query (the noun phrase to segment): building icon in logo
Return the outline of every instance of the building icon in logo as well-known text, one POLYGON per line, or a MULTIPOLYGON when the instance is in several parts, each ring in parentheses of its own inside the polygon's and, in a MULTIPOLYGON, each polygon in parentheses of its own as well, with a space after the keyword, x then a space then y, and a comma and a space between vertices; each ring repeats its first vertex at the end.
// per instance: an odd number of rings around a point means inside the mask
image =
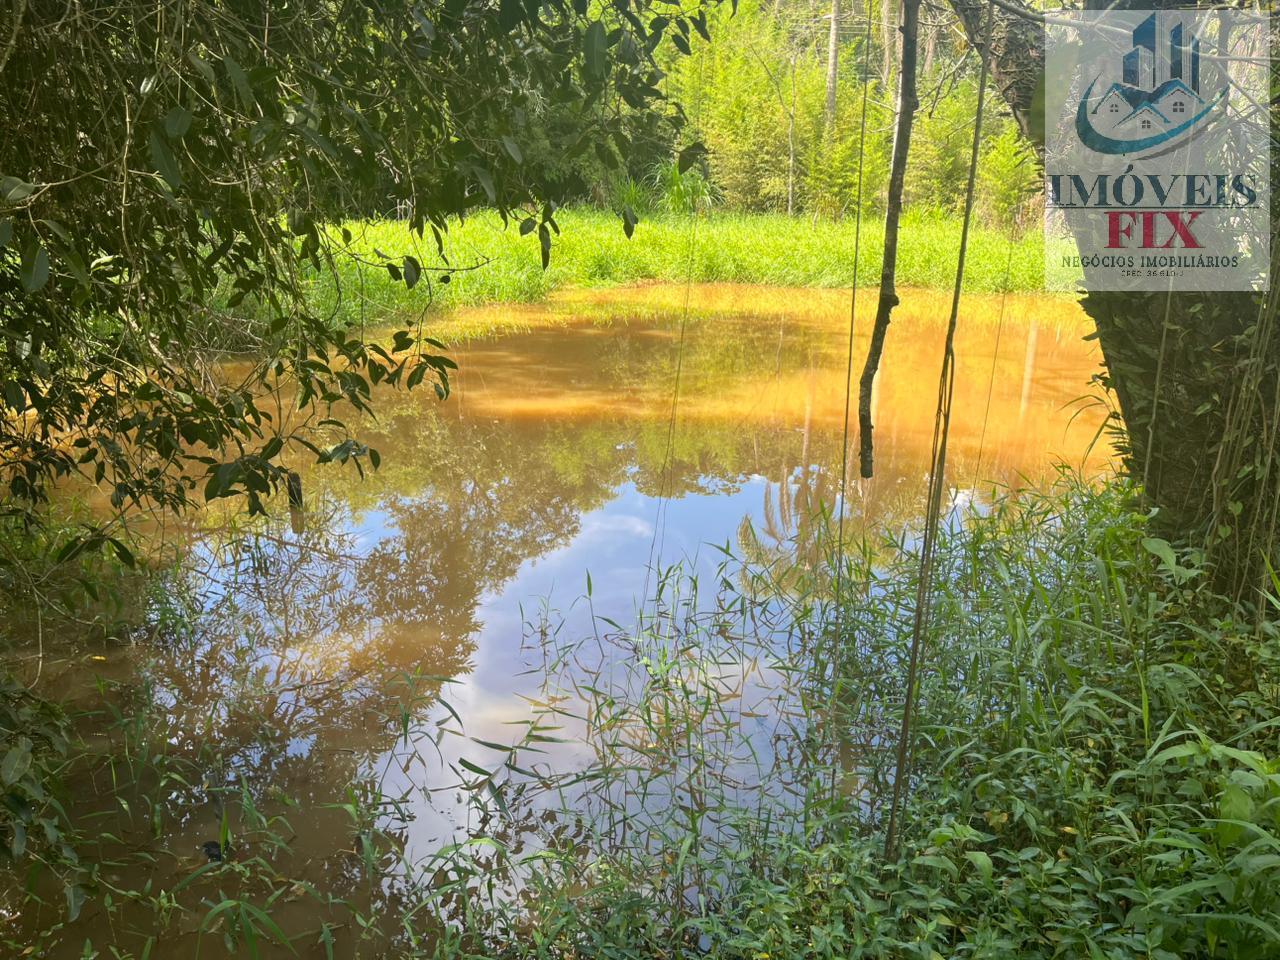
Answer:
POLYGON ((1171 80, 1181 80, 1191 91, 1199 93, 1199 38, 1193 37, 1187 43, 1182 22, 1177 21, 1165 31, 1160 31, 1159 13, 1153 13, 1132 32, 1134 48, 1122 58, 1123 84, 1150 92, 1171 80))
POLYGON ((1120 58, 1120 80, 1112 82, 1098 98, 1091 97, 1102 76, 1096 78, 1083 95, 1076 127, 1082 142, 1099 153, 1116 154, 1143 151, 1180 138, 1198 124, 1225 97, 1225 88, 1207 99, 1202 89, 1200 42, 1176 11, 1150 13, 1132 32, 1132 48, 1120 58))

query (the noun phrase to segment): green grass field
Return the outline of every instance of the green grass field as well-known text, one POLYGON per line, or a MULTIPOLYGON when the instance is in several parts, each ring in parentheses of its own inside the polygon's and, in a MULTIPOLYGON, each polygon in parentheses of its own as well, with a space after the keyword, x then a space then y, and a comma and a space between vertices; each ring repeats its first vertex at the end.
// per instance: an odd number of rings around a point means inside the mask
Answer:
MULTIPOLYGON (((339 283, 326 275, 312 280, 311 299, 320 313, 344 320, 378 320, 433 309, 491 303, 536 301, 554 290, 572 287, 599 287, 642 282, 727 282, 825 288, 846 288, 854 282, 855 223, 851 220, 836 222, 760 214, 714 214, 700 218, 661 215, 640 221, 632 238, 625 237, 620 219, 611 212, 577 207, 559 212, 560 235, 554 238, 549 269, 542 270, 537 233, 521 237, 516 224, 504 227, 497 215, 484 213, 452 228, 446 238, 446 256, 454 271, 447 285, 432 270, 443 266, 430 235, 424 240, 412 235, 403 221, 365 221, 348 224, 356 257, 339 261, 339 283), (424 278, 412 291, 381 267, 375 249, 393 258, 414 255, 424 267, 424 278)), ((965 286, 970 292, 1037 291, 1043 287, 1042 236, 1035 231, 1013 241, 998 231, 975 227, 970 239, 965 286)), ((907 217, 901 233, 897 278, 899 286, 948 288, 954 283, 960 230, 959 219, 932 214, 907 217)), ((865 220, 858 258, 857 282, 868 287, 878 283, 883 243, 879 220, 865 220)))

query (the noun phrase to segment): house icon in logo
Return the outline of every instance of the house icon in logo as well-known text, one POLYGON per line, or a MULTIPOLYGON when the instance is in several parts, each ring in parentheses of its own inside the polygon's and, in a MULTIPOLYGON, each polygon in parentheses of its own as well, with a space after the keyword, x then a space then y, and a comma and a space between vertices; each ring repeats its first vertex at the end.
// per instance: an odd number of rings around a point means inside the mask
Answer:
POLYGON ((1208 101, 1202 93, 1200 39, 1192 35, 1176 12, 1152 12, 1132 32, 1132 48, 1120 58, 1120 80, 1112 83, 1100 97, 1091 97, 1102 76, 1092 81, 1080 102, 1076 125, 1081 141, 1096 152, 1114 154, 1141 152, 1169 142, 1192 130, 1225 96, 1225 87, 1208 101))

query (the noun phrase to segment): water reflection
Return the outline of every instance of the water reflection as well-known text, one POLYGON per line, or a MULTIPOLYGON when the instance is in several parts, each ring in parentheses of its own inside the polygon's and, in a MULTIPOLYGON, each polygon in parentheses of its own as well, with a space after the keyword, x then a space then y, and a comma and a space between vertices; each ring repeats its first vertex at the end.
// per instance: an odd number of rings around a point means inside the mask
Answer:
MULTIPOLYGON (((839 501, 848 294, 710 286, 694 289, 686 316, 684 288, 654 287, 562 296, 543 306, 501 308, 529 330, 456 350, 460 370, 451 400, 439 405, 426 391, 376 395, 377 418, 359 431, 382 455, 382 468, 362 481, 339 470, 298 465, 307 503, 305 527, 296 533, 283 494, 274 518, 250 525, 207 516, 178 575, 152 612, 156 641, 110 651, 102 671, 170 718, 173 750, 208 763, 204 783, 173 784, 160 827, 111 806, 120 847, 145 846, 173 854, 146 869, 160 883, 191 872, 190 853, 217 832, 228 799, 288 819, 293 852, 279 855, 280 870, 344 896, 393 896, 393 889, 360 884, 361 826, 340 809, 349 783, 363 783, 401 843, 425 853, 477 812, 451 790, 478 741, 508 744, 518 737, 545 668, 534 623, 590 635, 602 617, 629 621, 656 565, 683 558, 709 569, 720 545, 753 559, 795 554, 813 560, 821 549, 815 515, 839 501), (677 346, 683 341, 680 392, 673 410, 677 346), (539 616, 544 599, 563 616, 539 616), (580 600, 591 573, 591 605, 580 600)), ((960 324, 950 483, 956 490, 1034 482, 1059 458, 1101 470, 1109 451, 1092 443, 1103 421, 1098 406, 1073 407, 1098 365, 1078 308, 1066 300, 993 297, 968 299, 960 324)), ((922 511, 947 296, 910 290, 896 314, 876 391, 877 477, 844 490, 848 533, 908 529, 922 511)), ((854 354, 865 355, 865 329, 854 354)))

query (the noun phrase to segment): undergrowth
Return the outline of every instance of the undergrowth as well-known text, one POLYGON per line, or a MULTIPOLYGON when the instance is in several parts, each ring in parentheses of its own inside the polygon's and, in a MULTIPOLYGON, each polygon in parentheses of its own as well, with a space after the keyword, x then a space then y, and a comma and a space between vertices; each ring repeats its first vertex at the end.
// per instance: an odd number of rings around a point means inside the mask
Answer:
MULTIPOLYGON (((1010 958, 1265 958, 1280 955, 1280 663, 1274 595, 1247 609, 1212 596, 1201 559, 1150 537, 1122 482, 1092 488, 1066 475, 1051 492, 1011 494, 948 528, 941 543, 899 850, 886 860, 883 846, 915 589, 916 541, 851 541, 839 555, 767 551, 746 528, 712 581, 678 567, 663 571, 634 627, 596 618, 591 636, 575 636, 547 612, 530 619, 529 640, 545 684, 514 743, 468 739, 452 787, 471 809, 467 831, 426 859, 409 855, 407 798, 372 768, 352 766, 345 800, 321 804, 337 846, 323 883, 301 878, 289 851, 309 802, 281 797, 272 772, 301 761, 285 754, 253 768, 247 758, 271 754, 270 718, 246 714, 271 684, 239 682, 200 730, 173 729, 150 686, 90 715, 112 743, 85 754, 108 810, 122 803, 135 832, 63 866, 68 905, 111 919, 118 932, 90 929, 85 955, 164 956, 165 944, 219 941, 237 955, 437 957, 1010 958), (217 796, 220 858, 130 887, 117 874, 200 808, 202 790, 217 796), (251 719, 241 755, 230 733, 234 716, 251 719)), ((442 748, 465 727, 439 678, 406 676, 383 697, 361 701, 364 716, 381 709, 396 748, 374 767, 413 770, 410 789, 438 795, 444 787, 408 758, 442 748)), ((28 919, 4 932, 11 947, 41 918, 41 944, 65 943, 65 916, 8 814, 4 841, 29 891, 28 919)), ((36 788, 56 797, 53 781, 68 763, 55 735, 28 763, 5 761, 8 808, 36 788), (37 756, 50 781, 31 786, 37 756)), ((294 697, 284 742, 311 735, 313 704, 342 723, 354 706, 294 697)), ((27 694, 6 687, 9 717, 27 694)))
MULTIPOLYGON (((580 815, 588 833, 518 914, 473 905, 489 927, 495 910, 508 921, 489 949, 519 956, 921 957, 1260 958, 1280 955, 1280 679, 1275 621, 1212 597, 1196 560, 1144 535, 1144 518, 1129 511, 1120 484, 1097 491, 1066 481, 1051 494, 1011 497, 948 536, 941 554, 900 853, 885 862, 883 838, 915 585, 913 547, 906 543, 889 565, 856 551, 842 580, 849 592, 830 604, 831 567, 797 570, 793 559, 721 580, 712 604, 694 601, 690 582, 639 629, 613 635, 620 656, 572 686, 594 756, 563 807, 580 815)), ((560 662, 581 664, 594 639, 560 650, 560 662)))

